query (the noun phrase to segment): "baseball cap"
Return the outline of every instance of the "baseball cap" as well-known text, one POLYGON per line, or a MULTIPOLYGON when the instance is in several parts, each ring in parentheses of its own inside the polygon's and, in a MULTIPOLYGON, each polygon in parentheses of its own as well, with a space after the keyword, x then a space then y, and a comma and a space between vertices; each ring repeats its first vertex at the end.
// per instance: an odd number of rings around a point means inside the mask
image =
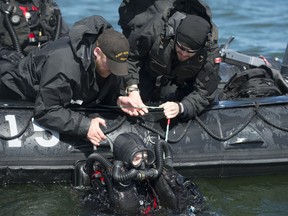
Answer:
POLYGON ((106 55, 107 59, 108 66, 112 73, 118 76, 121 76, 128 75, 128 67, 127 60, 129 52, 129 43, 125 36, 119 32, 118 32, 113 29, 107 29, 109 30, 104 30, 102 34, 98 37, 98 45, 101 49, 104 54, 106 55))
POLYGON ((195 15, 187 15, 183 20, 179 26, 176 31, 176 38, 177 42, 184 46, 188 47, 193 50, 199 50, 205 43, 206 42, 208 33, 211 31, 211 27, 209 23, 203 18, 199 16, 195 15))

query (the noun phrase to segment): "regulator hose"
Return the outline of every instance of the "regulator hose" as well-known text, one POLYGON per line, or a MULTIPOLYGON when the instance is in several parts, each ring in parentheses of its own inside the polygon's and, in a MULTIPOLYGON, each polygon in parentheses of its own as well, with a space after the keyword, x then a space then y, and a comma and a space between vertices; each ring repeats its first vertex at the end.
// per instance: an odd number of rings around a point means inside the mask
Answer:
POLYGON ((123 182, 131 180, 136 180, 140 181, 144 180, 148 178, 156 178, 160 175, 157 174, 159 173, 157 169, 152 168, 144 170, 130 169, 129 171, 121 173, 122 171, 121 167, 122 168, 123 167, 122 163, 124 163, 121 161, 115 161, 114 164, 112 172, 112 176, 114 181, 119 182, 123 182))
POLYGON ((100 154, 98 153, 93 153, 87 158, 86 165, 86 171, 90 179, 91 179, 94 172, 94 171, 93 167, 95 162, 98 162, 104 167, 105 171, 104 173, 103 171, 104 180, 108 191, 108 195, 111 202, 114 206, 115 202, 113 190, 113 185, 108 175, 109 175, 109 170, 111 169, 112 165, 107 159, 100 154))
POLYGON ((166 168, 171 168, 172 170, 173 164, 173 158, 172 151, 170 146, 165 140, 161 139, 157 141, 155 145, 156 165, 156 169, 157 169, 159 173, 158 176, 159 176, 162 174, 164 163, 166 168), (165 160, 163 164, 163 161, 163 149, 165 154, 165 160))
POLYGON ((156 161, 153 163, 156 163, 156 169, 154 168, 143 170, 130 169, 130 170, 126 172, 122 172, 123 162, 121 161, 114 161, 114 165, 112 171, 112 179, 118 182, 123 182, 128 181, 134 179, 138 180, 142 180, 146 178, 158 178, 162 173, 164 164, 163 159, 163 151, 165 154, 165 167, 171 167, 172 169, 173 163, 171 150, 169 147, 167 142, 162 139, 155 143, 155 149, 156 161))
POLYGON ((112 170, 112 174, 113 180, 117 181, 118 182, 123 182, 128 181, 134 179, 138 175, 139 171, 135 169, 131 169, 128 171, 124 173, 121 173, 121 168, 123 167, 123 163, 124 162, 116 160, 118 161, 114 161, 114 165, 112 170))
POLYGON ((156 164, 156 168, 158 172, 157 178, 158 177, 162 174, 163 168, 163 142, 167 143, 165 141, 161 139, 162 140, 158 140, 155 144, 155 148, 156 164))
POLYGON ((97 161, 98 162, 104 167, 105 171, 109 171, 110 168, 111 170, 112 165, 110 161, 109 161, 104 157, 101 154, 97 153, 93 153, 87 158, 86 165, 86 169, 87 173, 90 178, 90 180, 92 176, 94 171, 93 167, 95 162, 97 161))
POLYGON ((61 19, 62 17, 61 13, 59 8, 58 8, 54 9, 54 10, 57 20, 57 24, 55 34, 54 40, 57 40, 60 36, 62 25, 61 19))
POLYGON ((20 46, 19 39, 12 24, 10 19, 10 15, 13 10, 13 6, 12 6, 9 4, 7 4, 7 6, 4 12, 4 24, 6 25, 7 29, 12 41, 13 45, 14 48, 17 53, 22 54, 22 52, 20 46))

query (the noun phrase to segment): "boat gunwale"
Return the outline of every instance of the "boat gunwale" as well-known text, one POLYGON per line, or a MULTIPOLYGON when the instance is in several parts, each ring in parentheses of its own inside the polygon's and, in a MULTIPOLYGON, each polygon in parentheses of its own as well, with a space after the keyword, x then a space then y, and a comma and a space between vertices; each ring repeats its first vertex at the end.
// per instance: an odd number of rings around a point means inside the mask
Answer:
MULTIPOLYGON (((271 106, 284 104, 288 104, 288 96, 284 95, 282 96, 263 97, 259 98, 243 98, 232 100, 220 100, 214 103, 205 109, 205 111, 221 109, 241 108, 250 107, 255 107, 255 105, 262 106, 271 106)), ((34 104, 33 102, 21 101, 4 101, 0 99, 0 109, 6 110, 13 109, 34 109, 34 104)), ((70 106, 68 107, 74 110, 85 111, 92 111, 107 112, 116 111, 116 108, 119 112, 119 107, 112 107, 113 109, 100 105, 91 107, 80 107, 70 106)), ((162 112, 162 110, 156 109, 155 110, 151 110, 151 112, 162 112)))

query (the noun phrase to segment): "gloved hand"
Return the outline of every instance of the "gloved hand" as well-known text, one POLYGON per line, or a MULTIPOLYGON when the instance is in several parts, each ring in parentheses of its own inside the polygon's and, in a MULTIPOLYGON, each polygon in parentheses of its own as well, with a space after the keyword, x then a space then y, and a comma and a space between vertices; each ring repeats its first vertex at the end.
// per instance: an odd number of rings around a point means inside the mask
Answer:
POLYGON ((24 55, 13 50, 10 50, 3 48, 0 51, 0 60, 5 60, 10 62, 16 65, 18 65, 19 61, 24 57, 24 55))

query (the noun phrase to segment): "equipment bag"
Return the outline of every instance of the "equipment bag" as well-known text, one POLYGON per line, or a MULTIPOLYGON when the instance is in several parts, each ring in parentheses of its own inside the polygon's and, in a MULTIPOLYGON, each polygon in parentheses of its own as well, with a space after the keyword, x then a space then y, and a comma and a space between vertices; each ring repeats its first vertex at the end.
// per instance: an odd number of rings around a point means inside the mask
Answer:
POLYGON ((160 201, 160 205, 165 208, 169 208, 174 210, 174 211, 179 213, 192 206, 193 206, 195 212, 202 211, 207 207, 203 203, 203 196, 200 192, 197 186, 191 181, 187 179, 172 168, 172 170, 164 168, 162 174, 154 183, 154 188, 158 196, 160 201))
POLYGON ((221 99, 226 100, 240 98, 253 98, 273 96, 278 96, 283 94, 277 85, 276 85, 268 68, 267 69, 263 68, 254 68, 239 72, 233 75, 224 87, 221 99))

